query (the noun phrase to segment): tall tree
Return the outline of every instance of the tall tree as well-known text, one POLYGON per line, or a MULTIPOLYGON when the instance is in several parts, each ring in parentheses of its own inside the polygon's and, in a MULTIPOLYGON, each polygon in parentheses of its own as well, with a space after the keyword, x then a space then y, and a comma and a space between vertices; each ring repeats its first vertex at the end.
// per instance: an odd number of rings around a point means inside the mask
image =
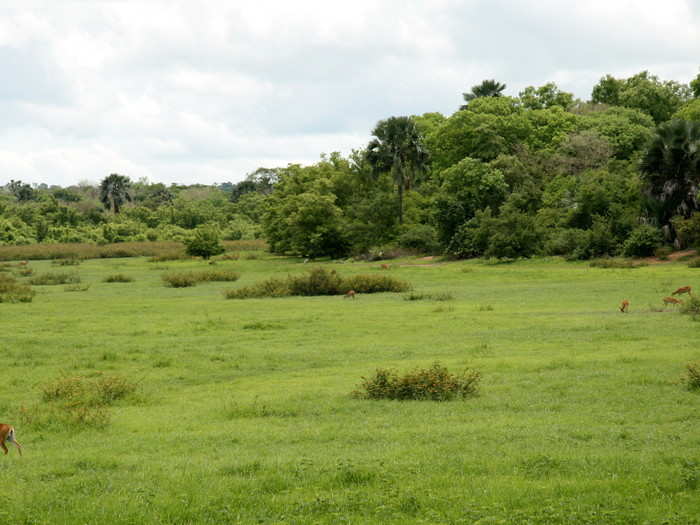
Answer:
POLYGON ((100 200, 107 210, 111 210, 116 214, 118 214, 122 205, 126 202, 131 202, 132 199, 129 191, 131 187, 131 181, 129 177, 117 174, 111 174, 103 180, 100 185, 100 200))
POLYGON ((428 154, 423 144, 421 136, 413 120, 409 117, 394 117, 378 122, 372 133, 375 138, 368 143, 366 155, 375 173, 391 171, 398 191, 399 215, 399 222, 403 223, 403 201, 404 191, 410 189, 417 176, 426 168, 428 160, 428 154))
POLYGON ((468 103, 464 105, 459 109, 466 109, 467 105, 469 102, 477 98, 484 97, 497 97, 501 96, 507 85, 500 83, 493 79, 488 80, 484 80, 481 84, 473 86, 471 92, 467 93, 463 93, 464 102, 468 103))
POLYGON ((659 126, 656 134, 642 160, 641 169, 650 206, 660 226, 667 226, 674 216, 690 217, 693 212, 700 210, 700 197, 697 193, 700 189, 700 122, 673 120, 659 126))

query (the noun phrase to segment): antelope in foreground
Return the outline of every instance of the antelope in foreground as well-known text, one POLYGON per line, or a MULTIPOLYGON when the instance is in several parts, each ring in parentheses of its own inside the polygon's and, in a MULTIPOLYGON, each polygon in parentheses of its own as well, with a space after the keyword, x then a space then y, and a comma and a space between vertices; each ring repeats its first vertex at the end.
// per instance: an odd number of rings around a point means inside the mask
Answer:
POLYGON ((353 290, 349 290, 345 293, 344 298, 346 299, 351 298, 354 300, 356 296, 356 292, 353 290))
POLYGON ((8 449, 4 442, 9 442, 14 444, 17 448, 20 455, 22 455, 21 446, 15 439, 15 429, 11 425, 5 424, 0 424, 0 446, 3 450, 5 455, 9 454, 8 453, 8 449))
POLYGON ((626 299, 622 301, 619 307, 620 311, 623 313, 628 313, 629 303, 630 305, 629 300, 626 300, 626 299))
POLYGON ((689 295, 692 295, 691 290, 691 286, 685 286, 680 288, 679 288, 673 292, 672 291, 672 295, 680 295, 686 293, 689 295))
POLYGON ((665 304, 670 304, 675 305, 682 304, 682 301, 673 297, 666 297, 662 299, 665 304))

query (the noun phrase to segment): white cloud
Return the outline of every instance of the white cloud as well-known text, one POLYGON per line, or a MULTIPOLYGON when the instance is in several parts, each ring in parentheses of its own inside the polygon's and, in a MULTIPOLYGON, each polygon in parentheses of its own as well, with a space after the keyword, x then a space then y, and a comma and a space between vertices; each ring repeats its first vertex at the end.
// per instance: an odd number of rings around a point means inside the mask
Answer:
POLYGON ((314 162, 320 153, 338 150, 346 153, 366 143, 374 123, 387 116, 435 111, 450 113, 461 104, 461 93, 488 77, 507 83, 507 93, 515 94, 524 87, 552 81, 586 99, 594 83, 607 72, 621 77, 647 69, 663 78, 687 82, 698 73, 697 51, 700 47, 699 12, 692 0, 668 0, 662 7, 654 0, 592 0, 586 3, 554 0, 437 0, 429 2, 310 0, 299 2, 260 0, 244 2, 125 1, 121 2, 32 2, 0 10, 0 64, 4 77, 0 89, 0 185, 11 178, 34 182, 68 184, 83 180, 98 180, 112 172, 164 182, 220 182, 239 179, 257 167, 314 162))

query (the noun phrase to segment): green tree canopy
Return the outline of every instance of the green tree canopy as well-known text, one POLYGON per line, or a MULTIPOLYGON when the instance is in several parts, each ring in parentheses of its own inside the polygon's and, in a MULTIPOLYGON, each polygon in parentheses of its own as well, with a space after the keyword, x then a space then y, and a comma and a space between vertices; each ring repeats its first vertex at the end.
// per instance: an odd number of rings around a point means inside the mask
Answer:
POLYGON ((550 82, 538 88, 533 86, 529 86, 519 93, 519 98, 521 103, 525 108, 532 109, 546 109, 555 106, 559 106, 566 110, 573 104, 574 98, 573 94, 559 90, 555 83, 550 82))

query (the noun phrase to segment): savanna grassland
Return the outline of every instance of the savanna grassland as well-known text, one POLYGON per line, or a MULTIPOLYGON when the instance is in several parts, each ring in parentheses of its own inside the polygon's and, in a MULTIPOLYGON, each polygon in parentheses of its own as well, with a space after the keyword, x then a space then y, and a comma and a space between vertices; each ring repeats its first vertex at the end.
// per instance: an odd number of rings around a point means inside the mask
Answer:
POLYGON ((697 321, 662 306, 661 299, 680 285, 700 285, 700 271, 677 261, 631 269, 604 269, 554 258, 493 265, 480 261, 443 262, 409 258, 392 261, 390 270, 381 270, 378 263, 323 263, 343 275, 384 272, 413 284, 414 301, 406 293, 361 294, 354 300, 337 296, 226 300, 223 291, 308 270, 301 259, 276 257, 260 252, 242 252, 240 258, 211 265, 198 259, 151 262, 145 257, 86 260, 62 267, 47 261, 29 261, 33 274, 17 278, 26 281, 51 271, 80 276, 61 285, 36 285, 32 303, 0 304, 2 373, 0 420, 14 424, 25 455, 0 456, 0 522, 11 524, 108 523, 465 523, 700 523, 700 395, 685 388, 680 379, 686 363, 700 359, 697 321), (362 400, 350 396, 364 377, 383 367, 406 371, 439 362, 456 372, 470 367, 482 373, 479 396, 447 402, 362 400), (181 289, 164 285, 163 273, 231 269, 241 276, 236 282, 202 282, 181 289), (100 384, 103 402, 79 402, 59 392, 100 384), (630 314, 621 314, 616 307, 624 297, 631 301, 630 314))

